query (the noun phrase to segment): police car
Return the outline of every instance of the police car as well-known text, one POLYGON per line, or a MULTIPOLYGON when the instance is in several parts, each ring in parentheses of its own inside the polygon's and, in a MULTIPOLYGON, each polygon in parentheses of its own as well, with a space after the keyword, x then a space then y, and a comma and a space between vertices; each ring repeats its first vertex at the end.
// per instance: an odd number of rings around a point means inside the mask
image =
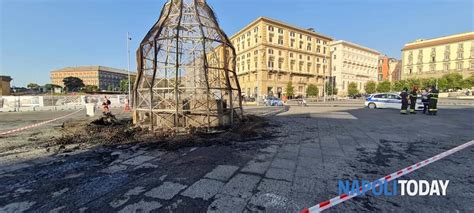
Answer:
MULTIPOLYGON (((365 106, 369 108, 370 109, 380 108, 384 108, 401 109, 401 98, 399 94, 395 93, 376 93, 378 94, 373 94, 368 97, 365 102, 365 106)), ((417 102, 415 106, 415 110, 422 110, 423 108, 423 104, 420 97, 417 97, 417 102)))

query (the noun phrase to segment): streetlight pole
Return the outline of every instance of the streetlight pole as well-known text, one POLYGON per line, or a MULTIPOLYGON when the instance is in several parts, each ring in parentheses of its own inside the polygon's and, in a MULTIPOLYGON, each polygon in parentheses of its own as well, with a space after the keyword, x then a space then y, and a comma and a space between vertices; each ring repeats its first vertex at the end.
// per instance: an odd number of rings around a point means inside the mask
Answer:
POLYGON ((127 32, 127 64, 128 80, 128 98, 130 99, 131 90, 131 86, 130 71, 130 53, 129 42, 131 39, 130 35, 129 37, 129 32, 127 32))

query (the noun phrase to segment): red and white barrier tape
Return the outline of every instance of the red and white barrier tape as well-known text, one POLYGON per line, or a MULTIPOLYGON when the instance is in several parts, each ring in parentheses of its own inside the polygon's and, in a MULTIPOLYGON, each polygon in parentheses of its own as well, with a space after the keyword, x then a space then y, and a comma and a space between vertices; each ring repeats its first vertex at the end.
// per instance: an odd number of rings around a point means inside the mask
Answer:
POLYGON ((474 144, 474 140, 449 150, 427 159, 400 170, 391 174, 381 178, 373 182, 359 188, 359 193, 347 194, 343 194, 335 197, 329 200, 322 202, 315 206, 302 210, 301 213, 313 213, 322 211, 350 199, 359 195, 363 192, 363 189, 370 190, 386 182, 394 180, 398 178, 421 168, 432 163, 441 159, 456 152, 466 148, 474 144))
POLYGON ((5 132, 1 132, 0 135, 1 136, 7 135, 10 134, 17 132, 23 131, 24 130, 29 129, 43 125, 49 123, 62 119, 77 113, 83 110, 81 109, 63 116, 49 120, 30 125, 15 129, 10 130, 5 132))

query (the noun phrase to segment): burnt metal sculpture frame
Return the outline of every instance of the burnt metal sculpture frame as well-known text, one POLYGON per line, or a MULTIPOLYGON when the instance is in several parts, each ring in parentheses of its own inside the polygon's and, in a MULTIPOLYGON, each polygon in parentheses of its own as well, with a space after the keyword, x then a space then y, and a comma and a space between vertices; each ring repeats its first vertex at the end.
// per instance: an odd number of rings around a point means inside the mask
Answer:
POLYGON ((229 39, 224 32, 220 29, 212 9, 206 4, 205 0, 170 0, 164 5, 159 19, 142 41, 137 51, 137 65, 138 75, 133 89, 134 123, 140 126, 149 128, 153 130, 172 129, 178 132, 186 131, 192 128, 199 128, 207 131, 231 125, 242 117, 242 111, 241 91, 236 72, 236 52, 229 39))

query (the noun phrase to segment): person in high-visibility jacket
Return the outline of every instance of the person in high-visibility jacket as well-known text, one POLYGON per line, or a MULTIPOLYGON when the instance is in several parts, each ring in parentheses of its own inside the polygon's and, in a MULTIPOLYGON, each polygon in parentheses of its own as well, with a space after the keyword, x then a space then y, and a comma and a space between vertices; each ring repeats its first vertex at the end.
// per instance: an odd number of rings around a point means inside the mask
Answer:
POLYGON ((430 93, 428 95, 429 102, 428 115, 436 115, 438 111, 437 106, 438 98, 438 94, 439 92, 434 85, 433 87, 432 85, 430 93))
POLYGON ((417 97, 417 93, 418 89, 417 86, 413 86, 412 90, 409 95, 410 103, 410 114, 416 114, 415 110, 417 97))
POLYGON ((400 94, 401 98, 401 104, 402 102, 401 109, 400 113, 403 114, 407 114, 408 102, 408 97, 407 88, 404 88, 400 94))

